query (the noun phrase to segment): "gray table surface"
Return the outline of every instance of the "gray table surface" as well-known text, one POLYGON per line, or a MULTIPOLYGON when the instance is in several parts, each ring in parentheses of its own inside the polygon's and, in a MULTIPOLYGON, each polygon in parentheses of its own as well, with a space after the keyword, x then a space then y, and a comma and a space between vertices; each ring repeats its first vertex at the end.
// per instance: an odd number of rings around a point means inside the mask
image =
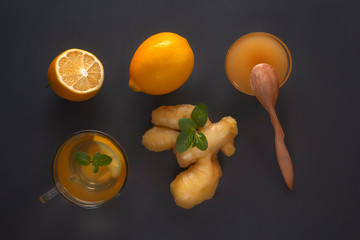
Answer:
POLYGON ((1 36, 0 60, 1 68, 1 92, 0 96, 1 118, 1 208, 0 212, 2 239, 360 239, 360 217, 359 106, 360 5, 360 1, 295 1, 281 0, 167 1, 163 0, 103 1, 5 1, 0 2, 1 36), (141 144, 142 134, 151 127, 150 114, 157 106, 204 102, 209 108, 211 120, 216 121, 229 114, 238 121, 239 133, 235 140, 236 152, 232 157, 218 156, 224 173, 214 198, 190 210, 181 209, 175 205, 169 190, 169 184, 180 170, 171 151, 160 153, 149 152, 141 144), (95 210, 87 210, 77 207, 58 197, 43 206, 37 198, 53 186, 50 170, 52 157, 58 145, 73 132, 84 129, 95 129, 104 131, 115 137, 127 151, 130 163, 130 172, 127 184, 121 195, 114 202, 95 210), (239 36, 256 31, 269 32, 281 38, 290 49, 293 59, 293 70, 287 83, 281 88, 277 105, 277 111, 286 135, 286 143, 294 162, 295 172, 294 192, 288 192, 282 178, 277 163, 273 143, 273 130, 267 115, 255 98, 238 92, 227 79, 224 69, 224 60, 228 48, 239 36), (155 96, 132 92, 128 87, 130 60, 137 47, 150 35, 164 31, 175 32, 187 38, 194 52, 195 64, 191 77, 180 89, 167 95, 155 96), (105 82, 99 94, 90 100, 79 103, 70 102, 57 97, 51 89, 45 89, 47 68, 54 57, 63 51, 75 47, 90 51, 102 61, 105 69, 105 82))

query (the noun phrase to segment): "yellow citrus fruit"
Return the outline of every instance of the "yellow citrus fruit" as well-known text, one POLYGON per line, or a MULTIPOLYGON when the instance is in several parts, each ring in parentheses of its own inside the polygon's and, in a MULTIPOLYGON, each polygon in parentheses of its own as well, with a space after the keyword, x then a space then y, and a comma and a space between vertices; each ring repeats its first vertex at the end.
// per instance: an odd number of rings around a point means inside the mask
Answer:
POLYGON ((177 89, 187 81, 192 71, 194 63, 194 56, 191 48, 186 39, 174 33, 168 32, 164 32, 153 35, 142 43, 136 51, 131 61, 130 68, 130 78, 129 85, 132 90, 139 91, 154 95, 159 95, 169 93, 177 89))
POLYGON ((62 98, 72 101, 83 101, 91 98, 99 91, 103 83, 104 77, 104 70, 100 61, 92 54, 86 51, 79 49, 69 49, 56 57, 50 65, 47 76, 50 84, 55 93, 62 98))

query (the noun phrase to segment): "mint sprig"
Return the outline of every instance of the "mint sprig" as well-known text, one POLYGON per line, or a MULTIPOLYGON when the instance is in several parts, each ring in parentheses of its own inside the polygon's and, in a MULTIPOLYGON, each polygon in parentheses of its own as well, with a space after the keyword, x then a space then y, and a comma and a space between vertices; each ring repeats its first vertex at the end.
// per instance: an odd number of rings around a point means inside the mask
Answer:
POLYGON ((99 171, 99 167, 103 167, 108 165, 112 162, 112 158, 109 156, 105 154, 100 154, 102 153, 98 152, 91 158, 87 153, 83 152, 76 152, 74 156, 75 161, 79 164, 84 166, 88 166, 90 163, 92 164, 93 172, 96 173, 99 171))
POLYGON ((176 148, 177 152, 182 153, 191 147, 196 147, 204 152, 208 147, 208 143, 206 137, 203 133, 198 131, 198 127, 202 127, 206 124, 208 117, 208 110, 205 104, 197 104, 193 110, 191 115, 191 119, 187 118, 181 118, 178 123, 181 131, 177 138, 176 143, 176 148))

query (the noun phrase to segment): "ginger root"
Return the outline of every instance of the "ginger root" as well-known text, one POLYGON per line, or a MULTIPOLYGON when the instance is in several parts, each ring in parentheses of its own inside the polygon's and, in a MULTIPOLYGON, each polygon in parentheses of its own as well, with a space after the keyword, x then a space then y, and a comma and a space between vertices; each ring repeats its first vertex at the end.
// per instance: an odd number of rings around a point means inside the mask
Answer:
POLYGON ((154 126, 154 127, 148 130, 143 136, 143 144, 148 150, 156 152, 159 152, 172 149, 173 148, 175 148, 176 144, 176 140, 179 133, 178 131, 164 127, 154 126))
POLYGON ((236 148, 232 148, 229 152, 229 146, 233 146, 233 139, 238 133, 236 121, 231 117, 225 117, 218 122, 210 124, 202 129, 202 131, 205 135, 207 139, 208 143, 208 147, 206 151, 202 151, 197 148, 191 148, 183 153, 177 153, 175 149, 174 150, 178 163, 180 167, 187 167, 198 159, 207 155, 212 155, 220 149, 225 150, 224 155, 231 156, 234 152, 236 148))
POLYGON ((217 159, 217 155, 215 154, 211 157, 207 155, 199 159, 192 165, 186 170, 178 174, 177 176, 170 185, 170 189, 175 201, 177 205, 183 208, 189 209, 201 203, 202 201, 207 200, 212 198, 217 188, 219 180, 222 174, 220 166, 217 159))
POLYGON ((206 124, 201 130, 205 135, 208 142, 208 150, 202 151, 197 148, 190 148, 186 151, 182 153, 178 153, 175 148, 176 144, 176 139, 179 133, 178 121, 183 117, 190 118, 194 106, 187 104, 174 106, 162 106, 156 109, 152 113, 152 122, 155 126, 147 131, 143 136, 143 144, 148 150, 157 152, 174 149, 179 166, 187 169, 179 174, 177 176, 170 185, 170 189, 176 204, 183 208, 189 209, 199 204, 204 201, 212 198, 217 188, 222 172, 217 159, 217 154, 220 149, 227 157, 235 154, 234 139, 238 132, 236 120, 231 117, 225 117, 216 123, 211 123, 209 119, 206 124))

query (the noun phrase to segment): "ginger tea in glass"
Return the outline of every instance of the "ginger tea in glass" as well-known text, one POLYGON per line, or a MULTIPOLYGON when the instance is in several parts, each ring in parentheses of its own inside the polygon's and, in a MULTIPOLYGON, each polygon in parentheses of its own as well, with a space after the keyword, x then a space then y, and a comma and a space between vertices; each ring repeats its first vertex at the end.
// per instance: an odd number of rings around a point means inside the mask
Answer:
POLYGON ((52 172, 55 188, 41 196, 40 200, 44 203, 49 200, 58 193, 59 193, 66 199, 72 203, 85 208, 95 208, 109 201, 118 196, 126 182, 128 170, 128 162, 126 154, 122 147, 118 144, 114 138, 102 132, 93 130, 85 130, 74 134, 66 140, 58 149, 53 160, 52 172), (111 164, 103 167, 99 167, 98 173, 94 173, 91 163, 87 166, 81 165, 75 161, 75 153, 82 152, 92 157, 97 153, 105 154, 112 158, 111 164))

